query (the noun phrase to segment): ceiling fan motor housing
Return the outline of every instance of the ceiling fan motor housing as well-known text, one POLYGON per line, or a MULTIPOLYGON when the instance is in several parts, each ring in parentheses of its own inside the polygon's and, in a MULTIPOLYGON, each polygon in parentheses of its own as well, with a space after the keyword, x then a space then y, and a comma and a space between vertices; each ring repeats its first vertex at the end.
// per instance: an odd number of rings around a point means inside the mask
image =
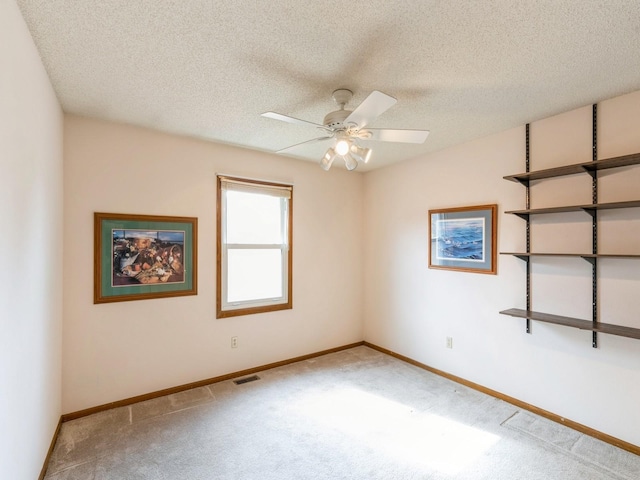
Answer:
POLYGON ((326 115, 323 121, 324 125, 332 129, 337 130, 344 128, 343 122, 352 112, 348 110, 337 110, 326 115))
POLYGON ((340 130, 346 128, 343 123, 344 121, 352 112, 343 108, 349 101, 353 95, 352 91, 345 89, 338 89, 333 92, 332 96, 335 102, 340 106, 340 110, 333 111, 326 115, 323 121, 323 125, 334 130, 340 130))

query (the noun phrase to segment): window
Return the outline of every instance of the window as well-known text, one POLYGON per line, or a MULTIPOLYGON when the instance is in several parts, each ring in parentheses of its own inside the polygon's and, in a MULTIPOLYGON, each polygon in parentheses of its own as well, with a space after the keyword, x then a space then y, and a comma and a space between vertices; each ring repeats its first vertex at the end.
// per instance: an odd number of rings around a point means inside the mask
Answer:
POLYGON ((218 176, 217 229, 217 318, 288 309, 292 308, 292 267, 292 186, 223 176, 218 176))

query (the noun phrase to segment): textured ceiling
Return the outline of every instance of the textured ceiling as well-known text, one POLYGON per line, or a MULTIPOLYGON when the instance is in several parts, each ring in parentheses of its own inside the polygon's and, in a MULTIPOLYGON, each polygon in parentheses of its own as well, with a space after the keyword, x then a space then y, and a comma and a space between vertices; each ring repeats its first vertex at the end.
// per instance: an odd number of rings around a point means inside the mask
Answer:
MULTIPOLYGON (((640 90, 640 4, 639 0, 435 1, 177 0, 17 0, 65 112, 118 121, 265 151, 274 151, 321 135, 314 127, 288 124, 261 117, 260 113, 271 110, 316 123, 336 107, 330 94, 339 87, 353 90, 352 109, 374 89, 396 97, 398 102, 369 126, 381 128, 428 129, 431 133, 423 145, 375 142, 372 161, 357 171, 377 168, 635 90, 640 90)), ((328 145, 317 144, 292 151, 298 159, 318 161, 328 145)))

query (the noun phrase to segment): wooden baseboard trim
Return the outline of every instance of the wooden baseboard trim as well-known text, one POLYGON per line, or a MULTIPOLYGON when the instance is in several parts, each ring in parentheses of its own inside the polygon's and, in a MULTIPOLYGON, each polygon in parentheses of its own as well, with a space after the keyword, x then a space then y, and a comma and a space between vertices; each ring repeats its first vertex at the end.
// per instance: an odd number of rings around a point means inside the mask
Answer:
POLYGON ((317 357, 364 345, 364 342, 357 342, 351 344, 297 357, 223 375, 182 385, 161 390, 101 405, 62 415, 61 420, 65 422, 107 410, 125 406, 171 394, 228 380, 257 373, 261 371, 283 366, 317 357))
POLYGON ((62 417, 60 417, 56 428, 53 435, 48 451, 44 460, 43 466, 39 475, 38 480, 43 480, 46 474, 48 466, 49 461, 52 454, 63 422, 62 417))
POLYGON ((459 377, 421 363, 410 358, 379 346, 364 341, 363 345, 438 375, 486 394, 502 400, 513 405, 521 408, 590 436, 640 456, 640 447, 563 417, 520 400, 459 377))

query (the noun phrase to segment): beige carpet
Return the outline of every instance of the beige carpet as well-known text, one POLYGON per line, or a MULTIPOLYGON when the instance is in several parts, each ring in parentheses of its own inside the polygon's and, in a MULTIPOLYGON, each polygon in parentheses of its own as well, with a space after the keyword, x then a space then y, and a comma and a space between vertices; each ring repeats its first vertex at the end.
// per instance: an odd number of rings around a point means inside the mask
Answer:
POLYGON ((259 380, 239 385, 226 381, 64 423, 48 468, 47 480, 175 480, 274 480, 399 479, 514 480, 637 480, 640 476, 640 457, 614 447, 366 347, 359 347, 259 373, 259 380))

